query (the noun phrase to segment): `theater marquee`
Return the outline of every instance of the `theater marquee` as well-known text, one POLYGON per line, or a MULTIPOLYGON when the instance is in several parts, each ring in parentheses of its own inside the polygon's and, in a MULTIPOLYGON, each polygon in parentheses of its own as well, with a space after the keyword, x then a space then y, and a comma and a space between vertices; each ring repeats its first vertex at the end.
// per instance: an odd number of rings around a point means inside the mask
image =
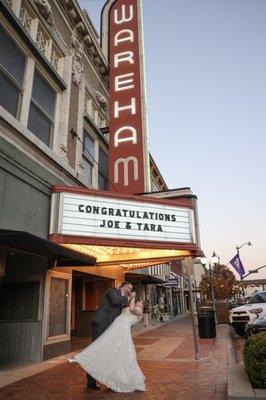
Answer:
POLYGON ((174 242, 183 243, 194 243, 194 230, 193 211, 189 209, 156 204, 148 202, 143 203, 134 201, 96 196, 74 194, 70 193, 63 193, 60 200, 58 233, 65 235, 72 235, 114 239, 137 240, 174 242))
POLYGON ((50 233, 50 240, 77 251, 96 258, 96 265, 119 265, 126 268, 135 269, 167 262, 190 256, 195 257, 201 253, 195 238, 197 238, 193 207, 188 207, 178 204, 178 200, 160 200, 149 197, 118 194, 74 187, 56 186, 53 189, 52 199, 50 233))

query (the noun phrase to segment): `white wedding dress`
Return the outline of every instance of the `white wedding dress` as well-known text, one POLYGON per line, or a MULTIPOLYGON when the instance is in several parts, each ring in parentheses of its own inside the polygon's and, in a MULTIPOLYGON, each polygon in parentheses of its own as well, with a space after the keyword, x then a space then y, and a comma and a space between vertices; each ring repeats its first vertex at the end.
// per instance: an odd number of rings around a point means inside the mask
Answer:
POLYGON ((136 354, 131 332, 131 327, 141 320, 143 314, 141 309, 138 309, 140 315, 133 314, 128 307, 123 309, 121 313, 100 337, 75 356, 73 361, 78 362, 83 369, 97 380, 116 392, 128 393, 136 390, 145 391, 144 376, 137 363, 136 354))

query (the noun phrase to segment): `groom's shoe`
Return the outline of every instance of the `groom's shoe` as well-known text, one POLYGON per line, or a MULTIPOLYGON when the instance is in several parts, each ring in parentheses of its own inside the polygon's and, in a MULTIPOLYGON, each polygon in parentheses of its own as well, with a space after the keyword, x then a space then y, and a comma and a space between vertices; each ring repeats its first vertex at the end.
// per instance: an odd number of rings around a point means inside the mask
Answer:
POLYGON ((100 390, 101 388, 102 387, 95 382, 87 382, 87 388, 89 388, 95 390, 100 390))

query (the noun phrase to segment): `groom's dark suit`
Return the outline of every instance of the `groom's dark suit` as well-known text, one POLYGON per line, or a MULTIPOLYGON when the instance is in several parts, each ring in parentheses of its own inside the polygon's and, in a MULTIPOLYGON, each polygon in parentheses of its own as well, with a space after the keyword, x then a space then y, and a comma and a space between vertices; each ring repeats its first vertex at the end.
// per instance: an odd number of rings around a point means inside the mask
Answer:
POLYGON ((127 296, 122 296, 120 289, 110 288, 104 295, 98 308, 96 313, 92 319, 90 323, 97 325, 103 331, 112 323, 117 316, 121 313, 123 306, 128 304, 128 300, 127 296))
MULTIPOLYGON (((127 296, 122 296, 121 289, 111 288, 110 287, 104 295, 95 314, 92 319, 91 323, 92 341, 96 340, 108 327, 114 320, 118 316, 119 316, 124 306, 128 305, 128 300, 127 296)), ((88 385, 94 384, 95 382, 94 378, 87 374, 88 385)))

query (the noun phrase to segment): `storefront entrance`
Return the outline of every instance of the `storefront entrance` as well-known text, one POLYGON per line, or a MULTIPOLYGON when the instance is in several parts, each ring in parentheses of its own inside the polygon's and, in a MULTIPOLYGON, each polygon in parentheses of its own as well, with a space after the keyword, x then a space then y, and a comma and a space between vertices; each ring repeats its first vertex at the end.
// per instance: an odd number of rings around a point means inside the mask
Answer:
POLYGON ((91 337, 90 323, 91 319, 95 313, 102 297, 107 289, 115 285, 114 279, 111 279, 77 271, 73 271, 72 282, 72 291, 71 314, 71 348, 76 339, 74 338, 91 337))

